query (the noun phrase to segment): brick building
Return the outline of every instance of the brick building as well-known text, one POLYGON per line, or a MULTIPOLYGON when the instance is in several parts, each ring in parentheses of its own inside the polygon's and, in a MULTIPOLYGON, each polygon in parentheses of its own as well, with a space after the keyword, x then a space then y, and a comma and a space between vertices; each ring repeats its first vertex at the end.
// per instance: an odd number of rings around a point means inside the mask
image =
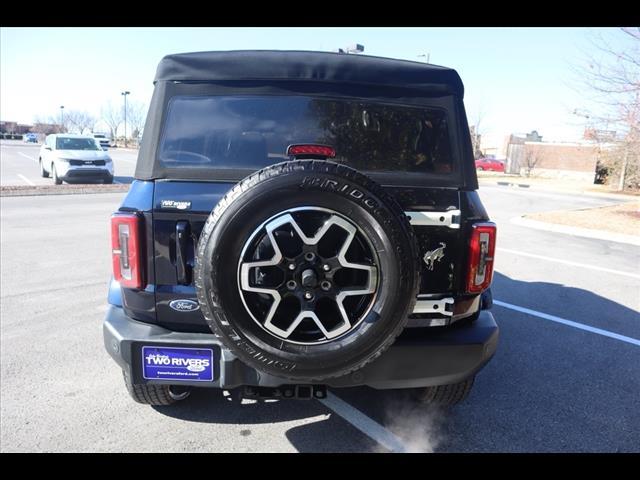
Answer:
POLYGON ((597 143, 593 141, 573 142, 543 142, 541 137, 535 131, 526 136, 510 135, 506 150, 507 161, 505 167, 506 173, 525 174, 528 167, 533 165, 532 175, 561 178, 562 177, 589 182, 593 182, 597 163, 601 156, 603 150, 609 148, 610 144, 597 143))

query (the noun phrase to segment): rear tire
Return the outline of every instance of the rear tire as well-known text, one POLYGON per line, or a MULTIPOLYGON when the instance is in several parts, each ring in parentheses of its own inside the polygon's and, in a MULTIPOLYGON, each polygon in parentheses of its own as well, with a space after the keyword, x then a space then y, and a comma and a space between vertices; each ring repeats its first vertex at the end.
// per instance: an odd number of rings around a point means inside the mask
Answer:
POLYGON ((62 184, 62 180, 58 177, 56 169, 54 164, 52 162, 51 169, 51 174, 55 185, 60 185, 62 184))
POLYGON ((130 395, 136 402, 143 404, 157 406, 165 406, 172 405, 187 398, 190 394, 190 390, 184 390, 176 391, 174 386, 164 385, 133 384, 129 374, 123 370, 123 375, 125 384, 130 395))
POLYGON ((467 398, 473 385, 475 379, 475 375, 465 380, 456 384, 442 385, 415 390, 415 398, 419 403, 432 405, 451 406, 458 404, 467 398))
POLYGON ((45 171, 43 165, 43 163, 41 159, 39 159, 39 164, 41 177, 45 178, 49 178, 49 172, 45 171))

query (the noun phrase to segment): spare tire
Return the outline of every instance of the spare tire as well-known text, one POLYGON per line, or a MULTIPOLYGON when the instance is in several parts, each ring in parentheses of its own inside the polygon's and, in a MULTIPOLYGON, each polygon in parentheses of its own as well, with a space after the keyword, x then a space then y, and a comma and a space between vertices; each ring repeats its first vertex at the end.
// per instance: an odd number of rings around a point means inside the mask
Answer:
POLYGON ((203 314, 213 332, 246 364, 260 371, 293 381, 312 382, 345 375, 371 362, 388 348, 403 329, 414 305, 419 284, 418 251, 412 228, 400 205, 380 186, 356 170, 333 162, 317 160, 297 160, 269 166, 244 179, 222 198, 207 220, 198 243, 195 271, 195 286, 203 314))

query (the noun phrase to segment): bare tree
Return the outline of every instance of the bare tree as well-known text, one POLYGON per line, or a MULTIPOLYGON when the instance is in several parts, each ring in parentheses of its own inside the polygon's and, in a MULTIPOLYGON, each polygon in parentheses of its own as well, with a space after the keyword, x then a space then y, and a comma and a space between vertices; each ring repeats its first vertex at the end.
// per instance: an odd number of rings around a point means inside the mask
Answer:
POLYGON ((610 42, 601 35, 593 36, 591 51, 585 54, 585 61, 574 69, 579 76, 576 83, 589 93, 589 97, 595 101, 598 106, 598 112, 588 112, 588 117, 592 124, 605 130, 615 129, 617 134, 612 140, 613 147, 606 149, 603 155, 603 161, 612 175, 618 178, 618 189, 631 188, 640 189, 640 27, 622 28, 617 32, 621 46, 612 46, 610 42), (628 45, 622 46, 626 41, 628 45))
POLYGON ((540 157, 535 149, 531 148, 524 151, 524 165, 525 173, 526 177, 530 177, 532 172, 538 163, 540 159, 540 157))
POLYGON ((62 133, 66 131, 60 123, 60 118, 57 119, 52 116, 47 117, 39 116, 35 116, 33 122, 33 132, 43 135, 47 135, 57 133, 62 133))
POLYGON ((75 130, 80 134, 84 133, 85 129, 88 129, 92 131, 94 126, 96 122, 96 118, 87 112, 86 111, 72 110, 68 110, 65 115, 68 122, 73 128, 75 130))
POLYGON ((481 104, 475 116, 475 120, 472 125, 471 122, 467 122, 470 124, 470 131, 474 156, 475 159, 482 157, 481 144, 482 132, 480 128, 485 115, 484 109, 481 104))
POLYGON ((123 112, 121 107, 117 107, 113 105, 113 103, 109 101, 101 110, 102 119, 108 126, 110 130, 112 139, 116 140, 116 136, 118 127, 123 120, 123 112))
POLYGON ((148 108, 146 104, 142 102, 136 101, 130 101, 127 106, 127 121, 131 127, 132 137, 136 138, 142 129, 146 118, 147 108, 148 108))

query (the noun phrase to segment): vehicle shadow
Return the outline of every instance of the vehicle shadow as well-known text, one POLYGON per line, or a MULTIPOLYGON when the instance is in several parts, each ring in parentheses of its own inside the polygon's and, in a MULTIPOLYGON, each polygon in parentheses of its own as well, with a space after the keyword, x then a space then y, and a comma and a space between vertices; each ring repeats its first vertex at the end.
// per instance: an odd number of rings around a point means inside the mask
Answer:
POLYGON ((305 401, 289 400, 240 400, 226 392, 218 389, 196 388, 186 400, 167 407, 162 406, 152 407, 161 414, 187 421, 204 423, 239 424, 259 424, 283 422, 302 419, 322 414, 325 410, 316 402, 312 400, 305 401))
MULTIPOLYGON (((636 346, 494 305, 492 312, 501 329, 499 345, 495 356, 479 374, 468 398, 458 405, 447 409, 417 403, 408 390, 376 390, 366 387, 335 389, 333 393, 396 435, 411 452, 596 452, 636 451, 640 441, 640 418, 635 401, 640 393, 640 378, 637 374, 638 350, 636 346)), ((386 451, 318 402, 287 400, 273 402, 235 403, 217 390, 196 392, 183 406, 155 408, 160 413, 188 421, 245 425, 285 422, 331 413, 327 419, 294 426, 286 431, 285 436, 298 451, 386 451)), ((640 312, 586 290, 549 282, 518 281, 496 271, 492 289, 494 298, 570 319, 635 338, 640 338, 640 312)))
POLYGON ((285 423, 297 420, 304 423, 287 430, 284 436, 298 452, 350 452, 373 451, 377 444, 353 428, 338 416, 332 413, 320 403, 314 400, 240 400, 218 389, 194 389, 189 398, 177 404, 165 407, 157 406, 152 408, 161 414, 184 421, 233 425, 244 425, 248 427, 240 431, 240 435, 249 437, 252 433, 251 426, 285 423))

